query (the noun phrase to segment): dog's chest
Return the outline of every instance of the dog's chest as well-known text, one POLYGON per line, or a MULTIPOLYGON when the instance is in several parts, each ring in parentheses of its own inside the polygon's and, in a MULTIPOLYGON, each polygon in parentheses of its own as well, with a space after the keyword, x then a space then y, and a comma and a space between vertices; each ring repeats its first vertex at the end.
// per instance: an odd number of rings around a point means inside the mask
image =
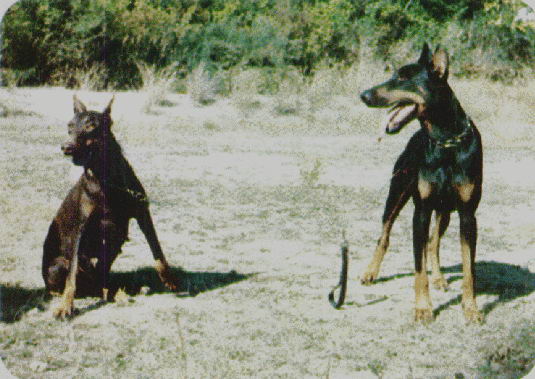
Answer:
POLYGON ((420 168, 418 178, 418 191, 421 199, 430 199, 436 209, 451 210, 455 208, 459 200, 463 201, 459 188, 463 188, 469 183, 473 183, 466 161, 459 159, 459 152, 453 149, 439 152, 434 151, 426 156, 425 163, 420 168))

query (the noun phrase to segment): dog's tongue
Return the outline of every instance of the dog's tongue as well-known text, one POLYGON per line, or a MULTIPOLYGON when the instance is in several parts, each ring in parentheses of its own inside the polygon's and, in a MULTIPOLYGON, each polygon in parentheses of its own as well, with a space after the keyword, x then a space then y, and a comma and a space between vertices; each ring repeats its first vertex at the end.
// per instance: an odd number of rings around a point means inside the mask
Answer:
POLYGON ((385 131, 388 133, 393 133, 397 131, 407 123, 412 120, 416 110, 416 104, 407 104, 405 105, 399 105, 395 107, 388 113, 386 123, 385 131))

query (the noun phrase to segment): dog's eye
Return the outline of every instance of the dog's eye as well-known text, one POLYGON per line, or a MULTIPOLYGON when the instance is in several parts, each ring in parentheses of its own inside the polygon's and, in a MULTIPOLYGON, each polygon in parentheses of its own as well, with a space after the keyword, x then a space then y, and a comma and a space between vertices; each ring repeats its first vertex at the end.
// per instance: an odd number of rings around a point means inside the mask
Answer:
POLYGON ((408 80, 414 76, 417 72, 415 67, 410 65, 409 66, 405 66, 399 69, 398 73, 397 73, 399 82, 400 81, 404 81, 408 80))

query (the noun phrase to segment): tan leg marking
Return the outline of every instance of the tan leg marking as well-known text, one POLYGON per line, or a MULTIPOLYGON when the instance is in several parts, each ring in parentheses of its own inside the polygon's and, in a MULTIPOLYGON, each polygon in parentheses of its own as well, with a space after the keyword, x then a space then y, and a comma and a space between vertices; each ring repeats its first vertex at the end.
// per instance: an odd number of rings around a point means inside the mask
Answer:
POLYGON ((107 288, 102 288, 102 300, 105 302, 109 301, 108 300, 109 289, 107 288))
POLYGON ((361 279, 361 283, 365 285, 370 285, 377 279, 382 261, 383 260, 389 245, 389 239, 390 233, 392 226, 392 222, 389 221, 383 225, 383 230, 381 236, 377 245, 371 261, 367 267, 366 271, 362 274, 361 279))
POLYGON ((458 185, 456 187, 457 191, 461 200, 466 203, 470 200, 475 186, 474 183, 464 183, 466 184, 458 185))
POLYGON ((389 217, 383 224, 383 228, 381 236, 378 242, 371 261, 367 267, 366 271, 361 275, 361 283, 365 285, 370 285, 377 279, 381 265, 389 245, 389 239, 391 230, 394 222, 401 208, 405 205, 406 201, 405 197, 409 188, 408 186, 401 195, 396 204, 391 211, 389 217))
MULTIPOLYGON (((72 314, 74 307, 73 303, 76 290, 76 277, 78 269, 78 251, 76 250, 71 261, 68 275, 66 281, 60 305, 54 310, 53 315, 57 318, 64 319, 72 314)), ((78 249, 78 245, 77 243, 76 249, 78 249)))
POLYGON ((433 317, 432 309, 432 305, 429 292, 429 284, 426 270, 427 264, 426 262, 425 251, 422 255, 422 268, 421 272, 415 272, 415 321, 427 322, 432 321, 433 317))
POLYGON ((446 291, 448 287, 447 281, 445 279, 440 269, 440 257, 439 259, 440 240, 441 236, 440 235, 441 224, 444 220, 444 216, 440 213, 436 213, 436 222, 431 236, 431 240, 428 242, 427 249, 427 253, 429 257, 431 262, 432 270, 431 280, 434 287, 441 290, 446 291))
POLYGON ((175 278, 171 274, 169 266, 165 259, 157 259, 155 262, 155 267, 158 274, 161 280, 167 288, 173 291, 177 291, 177 282, 175 278))
POLYGON ((433 189, 433 185, 429 182, 419 177, 418 182, 418 190, 420 194, 421 199, 427 199, 431 194, 433 189))
POLYGON ((470 248, 468 241, 461 235, 461 246, 463 270, 463 282, 462 286, 463 290, 462 299, 462 303, 465 319, 470 322, 482 323, 483 317, 477 307, 474 290, 474 278, 472 274, 472 264, 470 248))

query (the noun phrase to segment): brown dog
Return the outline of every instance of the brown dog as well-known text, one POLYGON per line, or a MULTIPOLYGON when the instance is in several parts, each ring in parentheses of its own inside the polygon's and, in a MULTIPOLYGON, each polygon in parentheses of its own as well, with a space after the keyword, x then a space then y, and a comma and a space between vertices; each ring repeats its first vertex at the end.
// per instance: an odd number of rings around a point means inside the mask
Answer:
POLYGON ((73 163, 84 168, 84 173, 65 198, 50 226, 44 245, 42 272, 47 290, 57 294, 62 293, 62 302, 54 312, 54 317, 63 318, 72 314, 77 285, 100 290, 103 299, 107 301, 109 272, 114 261, 128 237, 128 225, 131 218, 136 219, 148 242, 156 263, 156 269, 162 282, 171 290, 176 290, 178 284, 172 276, 158 240, 149 210, 149 203, 145 192, 133 170, 123 155, 120 147, 111 130, 112 121, 110 116, 113 97, 103 112, 88 111, 83 103, 74 95, 74 117, 68 124, 68 131, 70 138, 61 148, 65 155, 72 157, 73 163))

